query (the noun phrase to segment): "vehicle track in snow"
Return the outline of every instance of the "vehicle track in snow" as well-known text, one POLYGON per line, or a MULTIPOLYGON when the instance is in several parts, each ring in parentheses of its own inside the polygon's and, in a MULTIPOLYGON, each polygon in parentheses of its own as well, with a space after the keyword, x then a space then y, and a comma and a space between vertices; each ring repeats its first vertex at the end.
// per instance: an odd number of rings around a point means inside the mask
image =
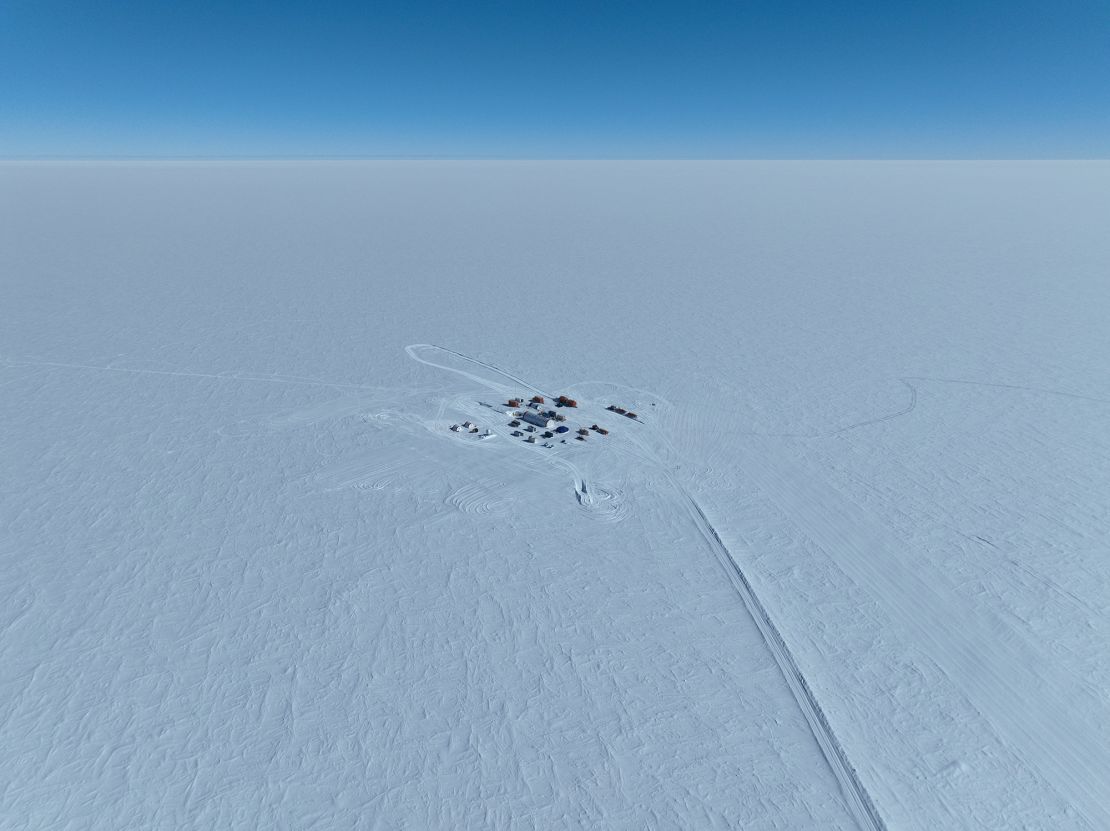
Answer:
POLYGON ((577 502, 591 518, 606 522, 619 522, 626 518, 630 511, 627 501, 620 491, 612 491, 597 485, 588 487, 584 481, 576 478, 575 494, 577 502))
POLYGON ((470 483, 457 488, 446 498, 445 502, 463 513, 481 515, 504 511, 507 507, 507 501, 497 489, 482 484, 470 483))
POLYGON ((667 474, 668 480, 684 504, 684 508, 727 574, 730 582, 744 603, 774 658, 828 764, 841 787, 850 809, 860 827, 874 831, 886 831, 886 826, 874 803, 831 726, 811 687, 778 628, 739 564, 697 502, 683 487, 667 474))
POLYGON ((405 347, 406 353, 415 360, 426 365, 460 374, 478 383, 501 392, 505 391, 513 392, 514 386, 499 384, 490 379, 475 375, 458 368, 436 362, 420 355, 421 351, 433 351, 457 358, 495 373, 517 385, 549 398, 553 398, 553 395, 493 365, 468 356, 462 353, 433 344, 415 344, 405 347))
MULTIPOLYGON (((887 827, 831 725, 813 690, 781 633, 738 562, 696 500, 670 473, 670 467, 640 439, 633 442, 641 450, 640 461, 656 464, 677 496, 679 503, 719 562, 755 624, 777 665, 829 767, 841 788, 849 809, 860 828, 866 831, 886 831, 887 827)), ((488 363, 470 358, 462 353, 428 344, 406 346, 406 352, 417 361, 434 367, 451 371, 500 391, 511 389, 464 370, 435 362, 417 354, 421 350, 437 350, 495 373, 539 394, 548 395, 538 388, 488 363)), ((574 464, 560 457, 551 457, 553 461, 567 468, 573 476, 576 500, 585 508, 591 509, 598 501, 574 464)), ((667 448, 674 452, 668 441, 667 448)))
POLYGON ((852 430, 893 420, 909 414, 917 407, 918 393, 917 388, 907 380, 901 379, 902 383, 909 389, 910 397, 908 404, 899 410, 889 414, 857 422, 834 430, 826 435, 833 436, 838 435, 852 430))

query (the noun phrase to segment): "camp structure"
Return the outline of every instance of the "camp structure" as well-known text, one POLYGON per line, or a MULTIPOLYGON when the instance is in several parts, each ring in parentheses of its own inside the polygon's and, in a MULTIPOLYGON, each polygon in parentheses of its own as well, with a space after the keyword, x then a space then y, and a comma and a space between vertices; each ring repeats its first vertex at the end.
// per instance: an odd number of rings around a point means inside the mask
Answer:
POLYGON ((529 411, 522 416, 522 420, 530 424, 547 430, 552 429, 555 425, 555 420, 540 413, 529 411))

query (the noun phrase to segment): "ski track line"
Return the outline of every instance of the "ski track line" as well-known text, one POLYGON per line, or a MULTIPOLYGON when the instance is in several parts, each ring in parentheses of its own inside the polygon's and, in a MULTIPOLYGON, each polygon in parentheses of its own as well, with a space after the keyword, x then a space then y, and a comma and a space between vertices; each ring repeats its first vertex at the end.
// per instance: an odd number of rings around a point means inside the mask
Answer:
MULTIPOLYGON (((886 826, 854 767, 849 761, 826 716, 781 634, 741 568, 694 498, 672 476, 665 465, 649 449, 641 447, 657 462, 668 482, 678 495, 681 505, 719 561, 768 647, 846 799, 851 813, 864 831, 887 831, 886 826)), ((417 344, 406 348, 406 352, 416 360, 427 365, 457 373, 492 388, 497 388, 493 382, 456 368, 434 363, 414 354, 417 349, 437 349, 485 368, 543 395, 547 394, 530 384, 491 365, 471 358, 461 353, 428 344, 417 344)), ((552 458, 567 468, 574 478, 575 494, 580 504, 592 503, 594 499, 576 466, 564 459, 552 458)))

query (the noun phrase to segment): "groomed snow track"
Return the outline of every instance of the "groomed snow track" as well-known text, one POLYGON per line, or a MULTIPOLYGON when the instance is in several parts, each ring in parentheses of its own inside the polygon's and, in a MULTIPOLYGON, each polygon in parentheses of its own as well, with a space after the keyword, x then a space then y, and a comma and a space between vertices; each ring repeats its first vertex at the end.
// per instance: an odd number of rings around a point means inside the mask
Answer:
POLYGON ((788 646, 743 571, 698 504, 681 486, 668 476, 673 488, 679 493, 692 520, 724 569, 731 583, 743 601, 780 669, 829 765, 840 785, 851 810, 861 828, 871 831, 886 831, 886 827, 871 798, 831 727, 809 684, 797 664, 788 646))
MULTIPOLYGON (((848 807, 863 831, 887 831, 887 827, 831 726, 815 695, 780 632, 741 568, 695 499, 666 471, 665 478, 678 496, 682 506, 718 560, 756 625, 784 678, 845 797, 848 807)), ((421 350, 435 350, 495 373, 517 385, 544 395, 549 395, 535 386, 492 365, 456 351, 430 344, 415 344, 405 348, 410 357, 424 364, 456 373, 499 391, 507 389, 490 380, 458 368, 434 362, 417 354, 421 350)), ((575 494, 580 504, 591 500, 587 485, 573 466, 566 462, 575 479, 575 494)))

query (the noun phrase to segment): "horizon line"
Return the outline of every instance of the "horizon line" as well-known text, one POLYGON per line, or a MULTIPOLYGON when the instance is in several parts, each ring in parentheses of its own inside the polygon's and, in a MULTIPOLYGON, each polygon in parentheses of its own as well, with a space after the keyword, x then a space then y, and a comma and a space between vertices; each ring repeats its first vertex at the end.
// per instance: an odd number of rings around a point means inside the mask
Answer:
POLYGON ((1015 156, 923 157, 875 157, 853 156, 805 157, 728 157, 672 156, 516 156, 465 154, 373 154, 351 155, 282 154, 278 155, 200 154, 186 155, 96 154, 90 155, 40 154, 36 155, 0 155, 0 163, 55 162, 340 162, 367 161, 490 161, 513 162, 892 162, 1107 162, 1110 157, 1019 157, 1015 156))

